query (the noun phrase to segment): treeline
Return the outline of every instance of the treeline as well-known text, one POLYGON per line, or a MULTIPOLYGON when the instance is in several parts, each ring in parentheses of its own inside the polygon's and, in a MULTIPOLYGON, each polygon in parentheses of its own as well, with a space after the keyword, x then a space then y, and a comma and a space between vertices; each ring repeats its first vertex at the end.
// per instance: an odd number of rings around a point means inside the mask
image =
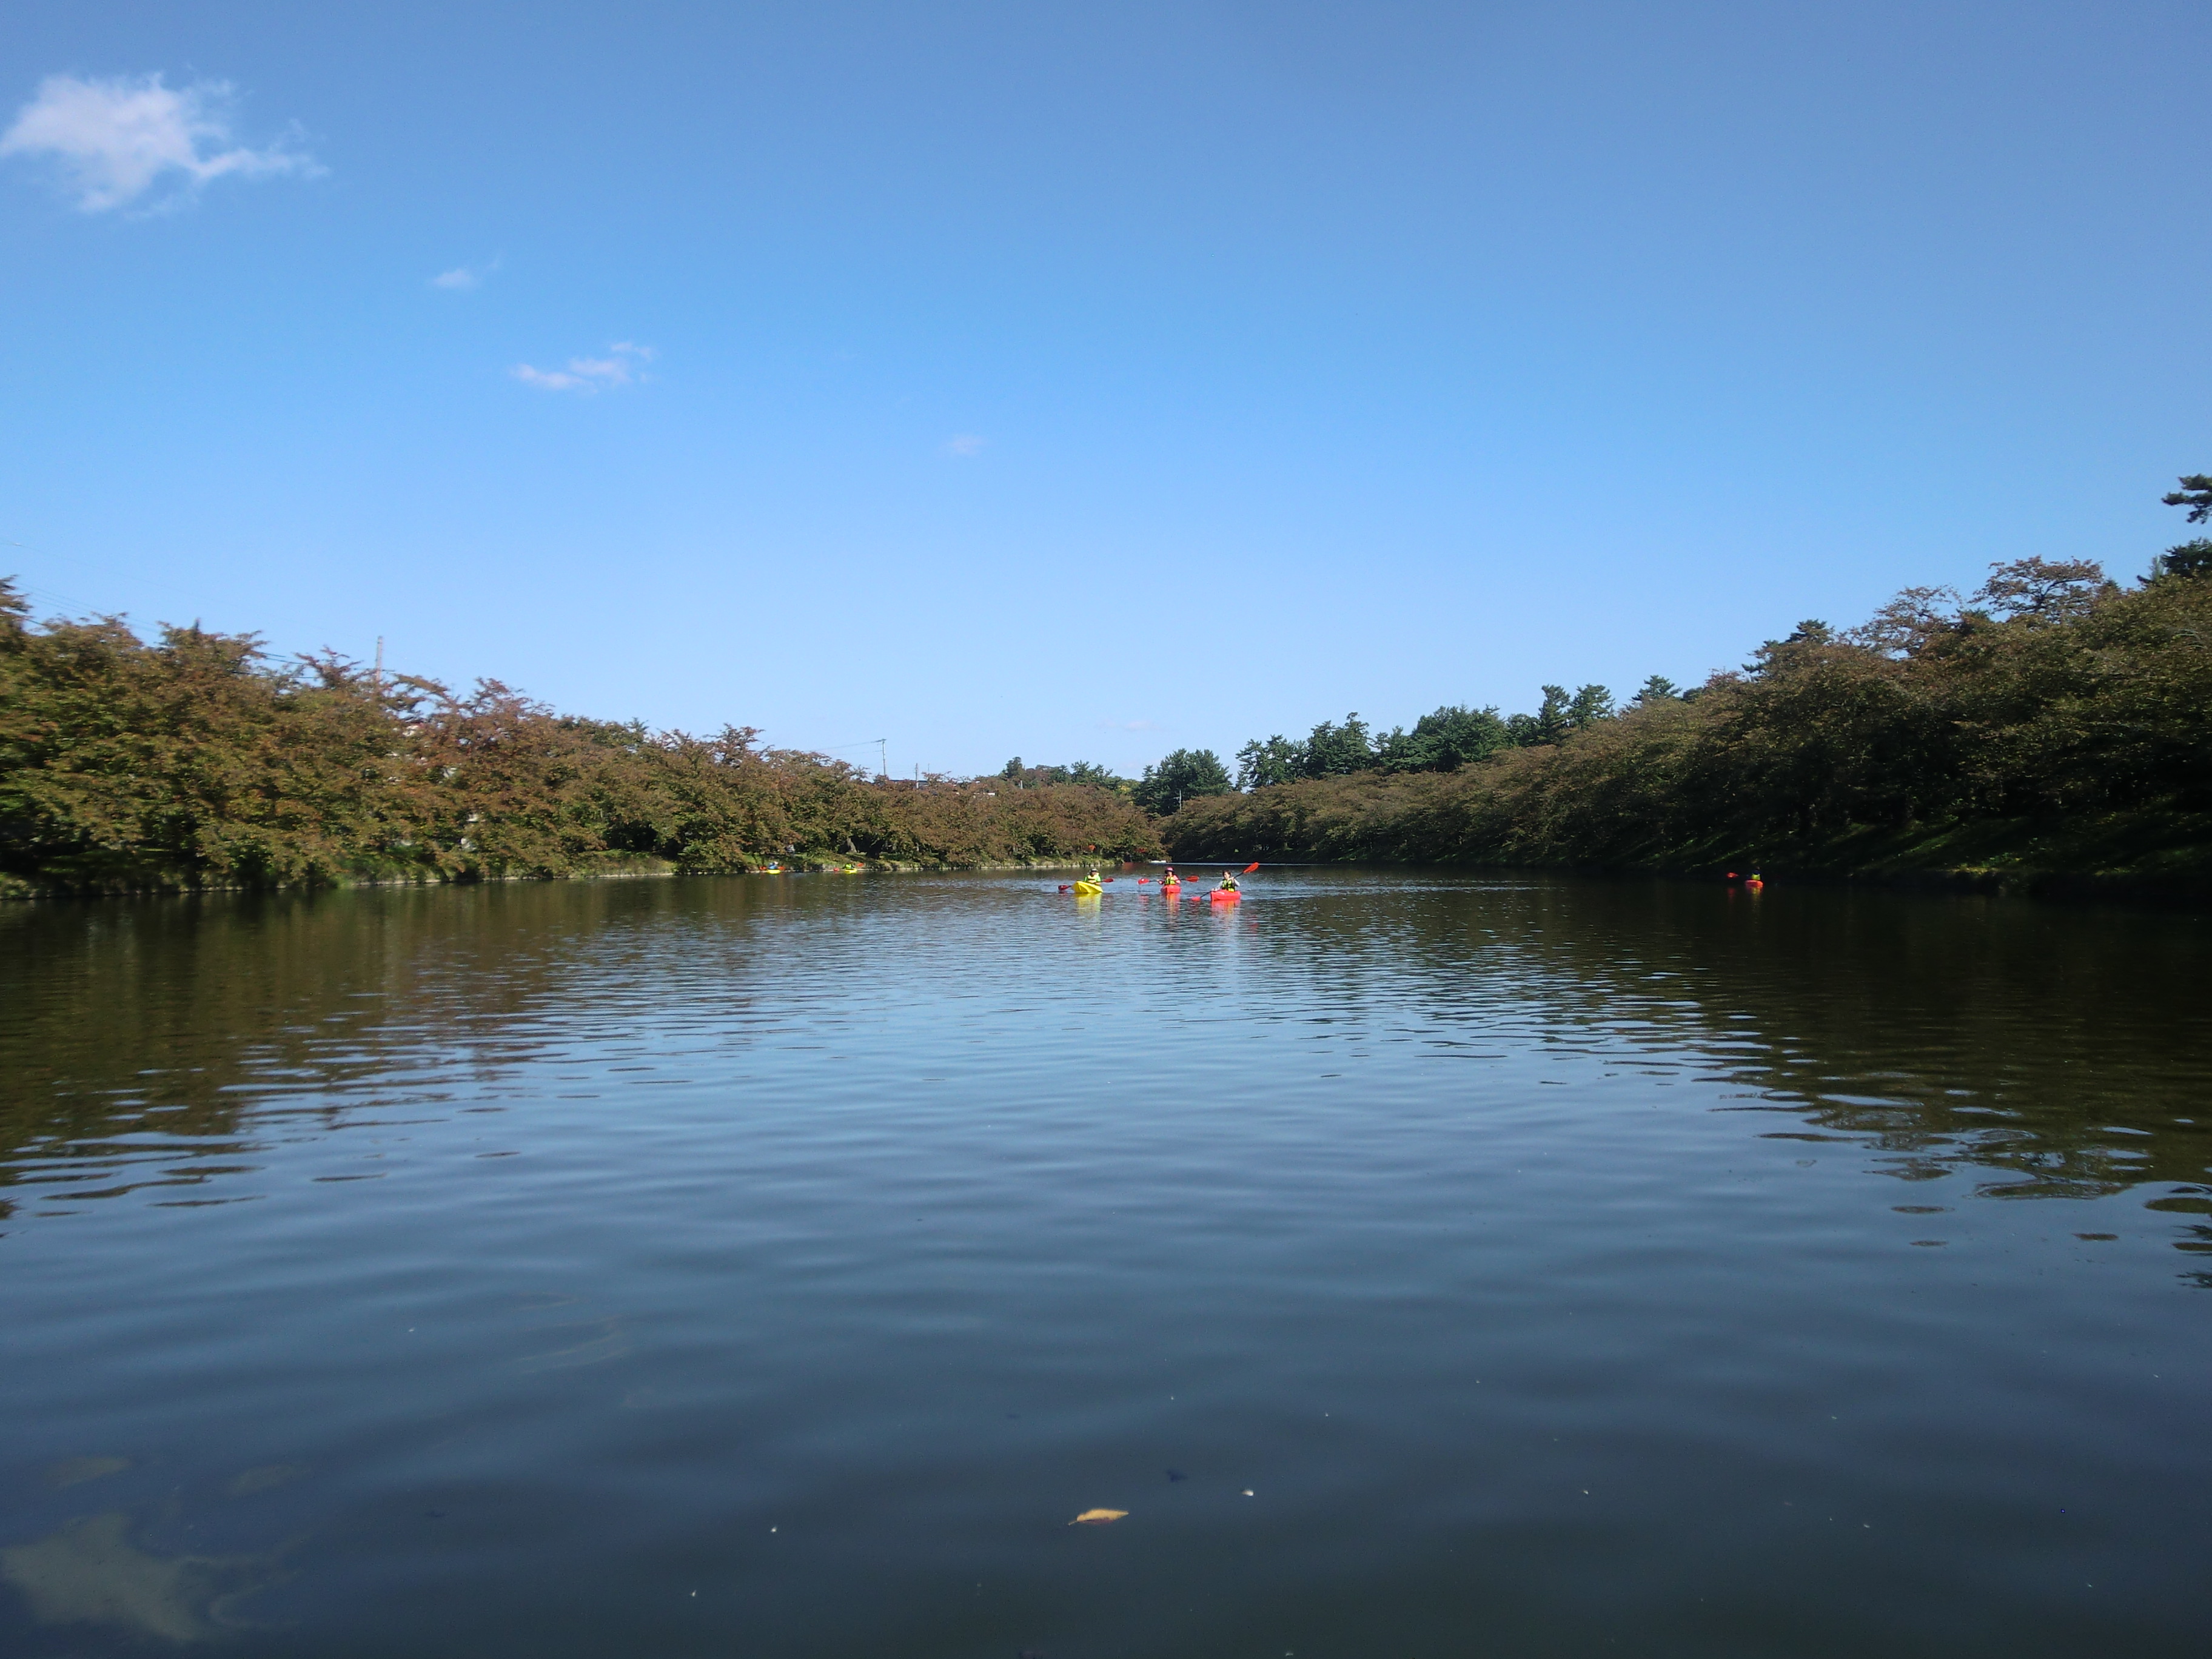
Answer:
MULTIPOLYGON (((1419 718, 1410 731, 1401 727, 1376 736, 1355 711, 1339 722, 1322 720, 1301 741, 1276 735, 1247 743, 1237 753, 1234 776, 1211 750, 1177 750, 1146 771, 1128 792, 1137 803, 1155 814, 1172 814, 1187 799, 1356 774, 1444 771, 1486 759, 1507 748, 1545 746, 1616 712, 1611 691, 1602 685, 1585 685, 1574 691, 1547 684, 1538 713, 1501 715, 1496 708, 1447 705, 1419 718)), ((1667 678, 1654 675, 1637 696, 1637 706, 1656 698, 1685 695, 1667 678)))
POLYGON ((1124 796, 1131 793, 1134 781, 1116 775, 1107 767, 1081 761, 1065 765, 1028 765, 1018 756, 1008 761, 997 777, 1018 788, 1032 788, 1054 785, 1078 785, 1104 789, 1124 796))
MULTIPOLYGON (((1304 857, 1668 866, 1753 860, 1833 868, 1975 861, 1996 854, 2090 866, 2212 866, 2212 540, 2171 548, 2135 587, 2124 589, 2093 562, 2030 559, 2000 564, 1971 597, 1934 587, 1907 590, 1863 625, 1843 631, 1811 620, 1688 693, 1654 680, 1626 708, 1613 709, 1603 688, 1549 689, 1540 714, 1499 720, 1488 710, 1446 709, 1376 743, 1353 720, 1320 727, 1304 744, 1254 744, 1240 757, 1245 791, 1192 793, 1164 825, 1170 850, 1181 858, 1304 857), (1425 760, 1413 744, 1425 735, 1440 740, 1425 760)), ((2191 477, 2170 501, 2212 514, 2212 477, 2191 477)))
POLYGON ((35 624, 14 585, 0 580, 0 891, 111 891, 367 880, 551 877, 657 866, 696 872, 746 870, 773 856, 971 865, 1079 856, 1145 857, 1158 849, 1152 821, 1113 789, 1050 781, 1012 790, 991 781, 873 779, 824 757, 763 748, 747 727, 703 737, 560 714, 493 680, 464 695, 416 676, 377 675, 334 654, 278 662, 253 638, 170 627, 149 643, 116 618, 35 624))
MULTIPOLYGON (((1322 721, 1302 743, 1276 735, 1247 743, 1238 752, 1235 787, 1244 790, 1372 770, 1386 773, 1450 770, 1512 747, 1533 747, 1559 743, 1567 734, 1616 713, 1612 692, 1605 686, 1588 684, 1571 694, 1562 686, 1546 684, 1538 712, 1501 716, 1496 708, 1447 705, 1419 718, 1411 730, 1400 727, 1376 737, 1355 711, 1340 722, 1322 721)), ((1672 682, 1654 675, 1638 695, 1637 703, 1680 694, 1672 682)))
MULTIPOLYGON (((333 654, 277 661, 253 638, 170 627, 147 642, 116 617, 35 624, 13 584, 0 580, 0 893, 573 875, 633 867, 735 872, 771 858, 975 865, 1075 857, 1318 858, 1679 866, 1748 860, 1820 868, 1920 867, 2033 854, 2055 867, 2163 866, 2212 874, 2212 539, 2172 547, 2130 588, 2088 561, 2000 563, 1974 594, 1911 588, 1856 629, 1810 621, 1690 690, 1654 677, 1622 708, 1603 686, 1548 687, 1534 714, 1449 705, 1379 736, 1357 716, 1244 745, 1235 774, 1211 750, 1178 750, 1131 781, 1096 765, 1007 765, 995 778, 889 781, 820 756, 763 747, 748 727, 704 737, 559 714, 493 680, 462 695, 426 678, 376 674, 333 654)), ((2191 477, 2167 501, 2212 518, 2212 477, 2191 477)))

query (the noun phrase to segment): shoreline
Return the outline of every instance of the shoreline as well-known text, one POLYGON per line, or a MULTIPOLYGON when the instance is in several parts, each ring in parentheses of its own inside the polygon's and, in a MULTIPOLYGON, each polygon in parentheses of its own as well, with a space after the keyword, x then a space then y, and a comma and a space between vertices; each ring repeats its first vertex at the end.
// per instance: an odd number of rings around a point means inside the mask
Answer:
POLYGON ((0 903, 133 898, 183 897, 212 894, 327 892, 368 889, 440 888, 516 884, 650 879, 684 877, 722 877, 845 873, 844 866, 858 862, 860 874, 930 873, 979 871, 1069 871, 1112 864, 1118 869, 1129 861, 1107 859, 962 861, 809 858, 781 854, 787 868, 773 872, 752 869, 687 871, 667 860, 647 859, 631 865, 561 872, 471 872, 450 876, 343 876, 334 878, 276 883, 210 883, 120 885, 97 887, 33 884, 19 878, 0 878, 0 903))
MULTIPOLYGON (((2212 907, 2212 875, 2202 873, 1970 866, 1841 870, 1738 859, 1761 870, 1770 887, 1841 887, 2076 903, 2177 902, 2187 908, 2212 907)), ((660 860, 638 865, 562 873, 471 873, 452 877, 365 877, 304 882, 145 885, 101 889, 0 885, 0 903, 194 897, 210 895, 328 893, 344 890, 768 875, 757 870, 688 871, 660 860)), ((1723 863, 1638 864, 1368 857, 1330 858, 1309 852, 1299 857, 1262 860, 1262 867, 1429 869, 1470 874, 1564 875, 1616 880, 1632 878, 1713 884, 1729 880, 1723 863)), ((1161 860, 1051 860, 985 861, 863 860, 860 874, 951 873, 990 872, 1059 872, 1108 864, 1134 869, 1161 860)), ((843 860, 793 860, 778 875, 842 873, 843 860)), ((1215 855, 1197 855, 1171 860, 1196 866, 1224 861, 1215 855)))

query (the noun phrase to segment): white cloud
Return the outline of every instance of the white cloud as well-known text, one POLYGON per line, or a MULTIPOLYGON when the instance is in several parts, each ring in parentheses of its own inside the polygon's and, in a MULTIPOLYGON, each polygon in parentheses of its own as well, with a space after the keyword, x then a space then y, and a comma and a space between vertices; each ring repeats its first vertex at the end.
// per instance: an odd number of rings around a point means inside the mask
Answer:
POLYGON ((571 358, 563 369, 541 369, 526 363, 517 365, 509 372, 522 383, 549 392, 578 392, 588 395, 607 389, 650 380, 641 366, 657 356, 656 349, 629 342, 617 342, 609 347, 610 356, 600 358, 571 358))
POLYGON ((444 271, 429 279, 429 285, 439 289, 453 291, 465 291, 476 289, 500 268, 503 258, 496 257, 483 265, 464 265, 444 271))
POLYGON ((943 444, 943 453, 956 458, 972 458, 980 454, 988 445, 988 440, 976 434, 963 434, 954 435, 943 444))
POLYGON ((582 374, 556 370, 540 370, 527 363, 516 365, 511 372, 514 377, 526 384, 550 391, 576 390, 595 391, 599 388, 582 374))
POLYGON ((173 90, 157 73, 137 78, 86 79, 62 74, 47 77, 0 140, 0 155, 52 156, 81 210, 94 214, 131 204, 162 183, 175 186, 158 205, 174 205, 219 177, 312 176, 324 171, 311 156, 290 148, 289 137, 260 149, 234 143, 228 108, 233 92, 228 82, 201 82, 173 90))

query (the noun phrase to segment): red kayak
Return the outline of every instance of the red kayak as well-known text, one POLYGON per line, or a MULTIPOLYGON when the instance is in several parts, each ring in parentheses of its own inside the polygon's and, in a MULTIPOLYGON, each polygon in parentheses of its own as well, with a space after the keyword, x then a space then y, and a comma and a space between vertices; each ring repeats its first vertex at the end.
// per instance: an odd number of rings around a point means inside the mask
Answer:
POLYGON ((1241 900, 1241 893, 1236 890, 1215 889, 1211 895, 1212 901, 1218 903, 1225 902, 1234 902, 1241 900))

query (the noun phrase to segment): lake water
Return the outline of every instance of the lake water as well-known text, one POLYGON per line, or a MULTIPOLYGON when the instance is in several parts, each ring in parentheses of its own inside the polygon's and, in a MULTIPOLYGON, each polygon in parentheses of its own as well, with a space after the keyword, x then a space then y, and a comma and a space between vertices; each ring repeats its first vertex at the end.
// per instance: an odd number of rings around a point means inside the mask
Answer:
POLYGON ((0 912, 0 1652, 32 1659, 215 1646, 240 1655, 483 1659, 645 1655, 834 1659, 1374 1659, 1374 1656, 2193 1656, 2205 1651, 2212 1557, 2212 1015, 2203 917, 1966 897, 1338 870, 1261 872, 1238 907, 1166 901, 1126 874, 1095 902, 1025 875, 710 878, 9 907, 0 912))

